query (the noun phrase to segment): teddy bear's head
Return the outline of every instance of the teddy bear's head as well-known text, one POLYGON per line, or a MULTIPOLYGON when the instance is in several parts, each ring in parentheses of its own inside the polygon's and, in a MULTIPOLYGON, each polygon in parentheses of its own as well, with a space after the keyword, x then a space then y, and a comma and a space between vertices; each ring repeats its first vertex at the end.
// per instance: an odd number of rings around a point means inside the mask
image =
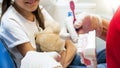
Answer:
POLYGON ((50 29, 46 29, 46 30, 38 34, 37 33, 36 41, 37 45, 41 47, 39 48, 43 51, 48 52, 53 51, 62 52, 60 51, 64 50, 65 42, 65 40, 61 39, 63 38, 60 38, 59 34, 58 34, 51 32, 51 30, 50 29))

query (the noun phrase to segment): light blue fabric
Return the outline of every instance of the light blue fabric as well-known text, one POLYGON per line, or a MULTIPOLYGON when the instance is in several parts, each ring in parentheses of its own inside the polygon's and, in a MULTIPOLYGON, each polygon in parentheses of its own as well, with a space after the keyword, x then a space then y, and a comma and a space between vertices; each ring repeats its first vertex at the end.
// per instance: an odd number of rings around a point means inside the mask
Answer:
MULTIPOLYGON (((103 64, 99 64, 98 63, 97 68, 107 68, 106 65, 106 63, 101 63, 103 64)), ((67 68, 88 68, 84 66, 77 66, 71 65, 67 68)))

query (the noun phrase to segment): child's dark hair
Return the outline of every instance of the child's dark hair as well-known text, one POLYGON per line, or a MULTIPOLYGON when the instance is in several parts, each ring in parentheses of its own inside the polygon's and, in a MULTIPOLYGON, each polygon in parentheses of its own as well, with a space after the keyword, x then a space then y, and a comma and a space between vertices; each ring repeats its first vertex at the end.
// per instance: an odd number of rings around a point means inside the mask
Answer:
POLYGON ((38 5, 38 8, 33 12, 36 18, 39 23, 39 26, 44 29, 45 29, 44 22, 44 18, 42 13, 38 5))
MULTIPOLYGON (((40 27, 44 29, 45 28, 44 23, 44 18, 42 13, 39 7, 38 5, 38 8, 32 13, 36 15, 35 16, 38 22, 40 27)), ((6 11, 11 4, 12 6, 12 0, 3 0, 2 5, 2 11, 1 18, 6 11)))

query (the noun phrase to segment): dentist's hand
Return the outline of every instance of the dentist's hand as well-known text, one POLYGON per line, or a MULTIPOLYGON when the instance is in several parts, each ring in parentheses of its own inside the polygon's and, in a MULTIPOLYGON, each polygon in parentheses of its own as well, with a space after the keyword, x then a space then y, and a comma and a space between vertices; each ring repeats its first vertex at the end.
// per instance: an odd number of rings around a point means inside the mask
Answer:
POLYGON ((75 29, 76 29, 78 34, 85 33, 90 32, 88 31, 96 30, 96 34, 97 36, 101 35, 102 29, 102 19, 97 15, 85 13, 80 13, 82 14, 76 15, 76 22, 74 24, 75 29))

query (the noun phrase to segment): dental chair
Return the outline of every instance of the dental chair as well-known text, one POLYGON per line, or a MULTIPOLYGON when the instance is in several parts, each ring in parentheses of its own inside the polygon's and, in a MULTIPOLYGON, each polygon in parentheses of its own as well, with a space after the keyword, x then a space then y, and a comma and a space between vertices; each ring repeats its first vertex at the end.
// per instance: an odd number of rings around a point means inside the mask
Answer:
POLYGON ((0 37, 0 68, 16 68, 15 64, 13 60, 10 55, 10 54, 5 46, 5 44, 0 37))

